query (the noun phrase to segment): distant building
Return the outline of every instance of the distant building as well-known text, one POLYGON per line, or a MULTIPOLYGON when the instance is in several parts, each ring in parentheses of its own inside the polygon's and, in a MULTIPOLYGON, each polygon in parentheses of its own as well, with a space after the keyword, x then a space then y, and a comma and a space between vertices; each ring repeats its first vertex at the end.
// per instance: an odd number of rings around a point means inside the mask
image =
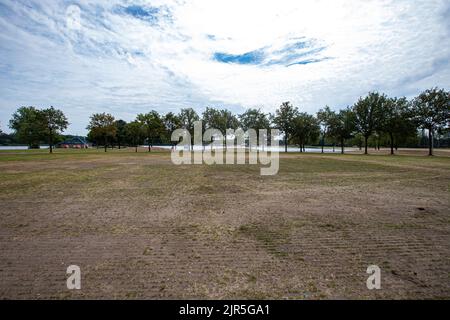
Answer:
POLYGON ((75 136, 75 137, 68 138, 65 140, 57 144, 56 147, 61 148, 68 148, 85 149, 89 148, 89 145, 87 141, 84 137, 75 136))

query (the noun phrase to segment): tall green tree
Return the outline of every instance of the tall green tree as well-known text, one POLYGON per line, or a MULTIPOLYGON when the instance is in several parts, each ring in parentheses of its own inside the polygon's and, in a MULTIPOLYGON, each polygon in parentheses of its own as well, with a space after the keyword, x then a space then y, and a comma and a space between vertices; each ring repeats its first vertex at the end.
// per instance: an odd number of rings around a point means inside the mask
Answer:
MULTIPOLYGON (((270 130, 270 121, 268 115, 264 113, 259 109, 254 109, 250 108, 240 115, 239 116, 240 123, 244 131, 248 131, 250 129, 254 129, 258 135, 256 137, 257 141, 258 146, 260 142, 259 139, 259 130, 263 129, 270 130)), ((248 146, 251 148, 251 145, 248 146)))
MULTIPOLYGON (((202 121, 203 128, 204 130, 209 129, 217 129, 223 134, 221 135, 225 135, 225 131, 223 129, 224 125, 223 122, 224 122, 222 117, 221 110, 215 108, 209 107, 208 106, 202 114, 202 121)), ((214 139, 214 137, 211 138, 214 139)), ((211 147, 212 149, 212 144, 211 147)))
POLYGON ((139 121, 134 121, 126 124, 124 129, 125 135, 125 139, 127 143, 134 147, 135 147, 135 152, 138 152, 138 146, 143 142, 145 134, 142 125, 139 121))
POLYGON ((355 119, 355 123, 357 131, 361 133, 364 137, 365 145, 365 154, 368 154, 368 140, 375 130, 379 122, 382 121, 382 113, 383 105, 386 100, 386 96, 377 92, 370 92, 367 96, 363 98, 359 98, 358 102, 353 106, 353 111, 356 117, 355 119))
POLYGON ((150 153, 153 146, 154 140, 162 136, 164 129, 164 125, 159 113, 154 110, 150 112, 145 114, 139 114, 137 117, 137 121, 139 121, 143 127, 145 131, 148 144, 148 150, 150 153))
POLYGON ((433 156, 433 145, 434 133, 439 130, 440 131, 449 127, 450 117, 450 93, 443 89, 433 88, 424 91, 413 100, 413 116, 415 121, 419 127, 428 131, 429 143, 429 155, 433 156))
POLYGON ((292 135, 292 139, 295 143, 299 145, 300 149, 300 152, 306 151, 305 146, 307 143, 311 143, 315 141, 319 137, 320 133, 320 128, 318 120, 313 116, 306 113, 300 113, 293 119, 292 135))
POLYGON ((116 128, 116 140, 118 145, 118 149, 121 149, 121 147, 125 141, 126 139, 126 128, 127 122, 123 120, 120 119, 115 121, 114 124, 116 128))
POLYGON ((181 122, 181 124, 182 128, 186 130, 190 133, 191 139, 191 148, 193 148, 194 134, 194 123, 195 121, 199 121, 200 119, 199 115, 196 113, 194 109, 190 108, 184 108, 186 109, 181 109, 181 110, 178 116, 181 122))
POLYGON ((43 110, 39 111, 42 116, 43 125, 46 129, 43 134, 47 138, 49 146, 50 153, 54 152, 53 151, 53 147, 55 136, 59 135, 62 132, 67 129, 68 123, 69 125, 67 118, 61 110, 55 109, 52 105, 51 107, 43 110))
POLYGON ((172 141, 171 140, 171 136, 174 131, 179 128, 181 128, 181 121, 178 116, 173 113, 174 112, 170 112, 165 115, 163 119, 164 127, 165 132, 164 133, 165 140, 171 144, 172 146, 174 145, 172 141))
POLYGON ((320 109, 317 113, 317 118, 319 122, 321 129, 321 152, 324 153, 324 149, 325 139, 329 134, 330 122, 334 115, 336 114, 330 109, 330 107, 326 105, 324 109, 320 109))
POLYGON ((273 118, 273 122, 276 128, 283 132, 285 148, 285 152, 287 152, 289 137, 293 134, 294 120, 298 114, 298 109, 292 106, 291 102, 285 102, 277 109, 273 118))
POLYGON ((341 148, 341 153, 344 154, 345 142, 348 139, 352 138, 354 132, 356 128, 355 123, 356 117, 354 113, 351 109, 347 107, 347 108, 339 111, 339 113, 332 113, 329 124, 329 134, 335 138, 336 140, 340 142, 341 148))
POLYGON ((395 144, 397 139, 401 137, 407 137, 415 134, 416 129, 413 122, 411 118, 412 114, 410 108, 410 104, 408 100, 404 97, 400 98, 390 98, 386 99, 385 103, 382 109, 383 117, 381 122, 380 120, 380 131, 385 133, 389 136, 390 150, 390 154, 393 155, 394 151, 395 144))
POLYGON ((89 136, 94 138, 96 141, 103 140, 105 153, 106 151, 107 153, 108 139, 112 140, 115 138, 117 129, 114 123, 115 119, 111 114, 103 113, 97 113, 92 115, 91 115, 89 124, 87 127, 88 130, 90 130, 89 136))
POLYGON ((20 107, 12 116, 12 118, 9 122, 9 127, 14 131, 17 138, 19 142, 27 144, 29 148, 39 148, 41 142, 45 137, 44 133, 45 131, 44 123, 42 114, 39 110, 34 107, 30 106, 31 107, 20 107))

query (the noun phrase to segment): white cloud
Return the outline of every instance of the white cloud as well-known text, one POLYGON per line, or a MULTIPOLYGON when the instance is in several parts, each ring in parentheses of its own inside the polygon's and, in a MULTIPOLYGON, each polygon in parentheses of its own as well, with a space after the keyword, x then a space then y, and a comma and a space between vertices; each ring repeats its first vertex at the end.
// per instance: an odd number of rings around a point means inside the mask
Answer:
POLYGON ((283 101, 289 100, 305 111, 314 112, 326 104, 339 108, 351 103, 370 90, 380 90, 392 95, 415 95, 421 90, 433 86, 448 87, 450 83, 449 2, 444 0, 420 1, 324 1, 275 1, 200 0, 180 1, 81 1, 74 3, 50 1, 23 2, 4 0, 0 6, 0 116, 3 130, 13 110, 21 105, 58 106, 68 114, 72 124, 69 131, 73 133, 84 133, 89 115, 93 112, 108 111, 129 121, 137 113, 155 109, 161 112, 173 111, 189 106, 200 111, 208 105, 225 106, 239 112, 246 107, 259 106, 271 112, 283 101), (304 63, 287 67, 284 63, 266 64, 221 63, 213 58, 215 53, 223 53, 235 57, 250 52, 263 52, 265 61, 279 61, 289 55, 288 45, 305 41, 306 48, 291 49, 293 53, 307 52, 309 43, 326 48, 302 57, 304 63))

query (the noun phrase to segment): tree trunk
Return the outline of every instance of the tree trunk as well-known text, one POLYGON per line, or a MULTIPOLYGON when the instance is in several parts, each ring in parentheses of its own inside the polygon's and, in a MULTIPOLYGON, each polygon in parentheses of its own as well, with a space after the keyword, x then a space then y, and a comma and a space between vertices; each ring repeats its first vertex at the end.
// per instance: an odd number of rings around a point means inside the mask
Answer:
POLYGON ((107 152, 107 137, 105 134, 104 141, 104 152, 107 152))
POLYGON ((333 154, 335 151, 335 143, 333 143, 333 154))
POLYGON ((394 140, 392 132, 388 133, 390 134, 390 143, 391 151, 391 155, 394 155, 394 140))
POLYGON ((341 138, 341 154, 344 154, 344 140, 345 139, 341 138))
POLYGON ((364 154, 366 154, 367 156, 368 152, 368 136, 366 136, 364 137, 365 141, 365 150, 364 154))
POLYGON ((50 129, 49 136, 49 146, 50 154, 52 154, 53 150, 53 135, 51 130, 50 129))
POLYGON ((138 147, 139 146, 135 145, 135 150, 136 154, 138 151, 138 147))
POLYGON ((148 152, 151 152, 151 144, 150 139, 152 138, 148 137, 148 152))
POLYGON ((287 134, 285 133, 284 141, 285 145, 285 151, 287 154, 287 145, 288 147, 287 142, 287 134))
POLYGON ((431 129, 429 129, 429 156, 433 156, 433 133, 431 129))

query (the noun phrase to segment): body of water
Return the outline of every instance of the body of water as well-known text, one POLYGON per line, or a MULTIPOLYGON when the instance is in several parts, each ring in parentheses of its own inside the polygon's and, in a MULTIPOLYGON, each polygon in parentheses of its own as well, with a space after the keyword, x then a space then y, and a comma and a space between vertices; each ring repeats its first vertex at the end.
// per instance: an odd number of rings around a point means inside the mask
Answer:
MULTIPOLYGON (((0 150, 28 150, 28 146, 0 146, 0 150)), ((40 146, 40 149, 47 149, 50 147, 48 146, 40 146)))
MULTIPOLYGON (((285 150, 284 146, 280 146, 278 147, 265 147, 265 150, 272 151, 284 152, 285 150)), ((306 147, 305 152, 312 153, 321 153, 321 149, 320 147, 318 148, 307 148, 306 147)), ((287 150, 289 152, 300 152, 300 148, 299 147, 295 147, 289 146, 287 150)), ((156 146, 156 145, 153 147, 157 148, 161 148, 170 150, 173 147, 169 146, 156 146)), ((327 153, 333 153, 333 149, 331 148, 324 148, 324 152, 327 153)), ((194 150, 201 150, 204 148, 201 146, 194 146, 194 150)), ((341 151, 340 147, 336 147, 334 153, 340 153, 341 151)), ((213 147, 213 150, 218 149, 224 149, 221 147, 213 147)), ((177 146, 176 150, 182 150, 182 147, 177 146)), ((258 147, 258 150, 263 151, 262 147, 258 147)), ((149 146, 145 145, 141 147, 149 148, 147 147, 149 146)), ((349 150, 353 148, 351 148, 346 148, 346 150, 349 150)), ((207 148, 211 148, 208 146, 204 147, 207 148)))

